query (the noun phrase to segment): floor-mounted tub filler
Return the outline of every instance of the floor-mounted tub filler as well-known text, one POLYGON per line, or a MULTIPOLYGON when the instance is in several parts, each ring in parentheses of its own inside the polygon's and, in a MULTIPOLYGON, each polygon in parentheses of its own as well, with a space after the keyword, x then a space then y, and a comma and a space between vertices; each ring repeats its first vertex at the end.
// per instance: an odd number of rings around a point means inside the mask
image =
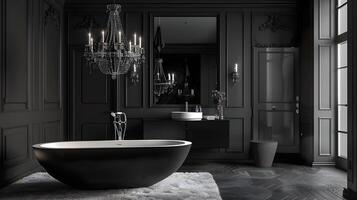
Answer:
POLYGON ((78 188, 89 189, 131 188, 150 186, 166 178, 179 169, 185 160, 191 148, 191 142, 178 140, 107 140, 105 141, 84 141, 58 142, 39 144, 33 145, 34 153, 39 162, 50 175, 64 183, 78 188))

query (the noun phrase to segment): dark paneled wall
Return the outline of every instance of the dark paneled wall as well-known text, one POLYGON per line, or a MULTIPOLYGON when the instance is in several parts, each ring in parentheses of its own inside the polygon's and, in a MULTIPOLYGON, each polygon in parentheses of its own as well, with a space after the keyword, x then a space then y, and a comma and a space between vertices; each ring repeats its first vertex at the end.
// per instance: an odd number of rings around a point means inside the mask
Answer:
POLYGON ((0 2, 0 44, 0 74, 1 78, 0 87, 1 91, 0 110, 0 185, 3 185, 32 171, 38 166, 34 160, 32 152, 32 144, 48 141, 54 141, 63 140, 63 111, 64 103, 62 97, 66 94, 62 91, 65 87, 62 83, 63 73, 63 33, 62 19, 63 13, 63 2, 51 0, 5 0, 0 2))
MULTIPOLYGON (((67 2, 67 27, 69 86, 69 108, 70 139, 76 140, 97 139, 105 139, 112 138, 112 126, 109 112, 115 108, 127 113, 129 126, 127 134, 128 138, 143 138, 143 121, 149 119, 169 119, 171 111, 184 108, 175 106, 165 107, 152 105, 150 88, 152 68, 151 63, 152 53, 150 49, 153 37, 151 28, 153 15, 163 13, 171 13, 183 15, 204 15, 217 16, 218 22, 219 48, 219 77, 220 89, 228 93, 227 100, 224 111, 226 119, 230 119, 229 149, 214 149, 204 154, 200 154, 199 158, 224 159, 247 159, 249 155, 249 142, 252 137, 252 47, 285 47, 298 46, 299 26, 297 16, 297 1, 271 1, 267 0, 253 1, 170 1, 170 3, 158 1, 129 1, 124 4, 123 22, 128 34, 136 31, 144 36, 144 42, 147 60, 140 70, 141 78, 137 85, 132 85, 126 76, 121 76, 118 81, 113 81, 102 75, 95 69, 91 75, 82 57, 83 46, 87 41, 88 31, 99 33, 106 23, 105 3, 101 1, 86 1, 72 0, 67 2), (231 80, 231 74, 234 63, 238 63, 242 66, 240 83, 234 85, 231 80), (115 102, 111 97, 116 95, 119 100, 115 102)), ((213 113, 215 108, 203 107, 204 113, 213 113)))

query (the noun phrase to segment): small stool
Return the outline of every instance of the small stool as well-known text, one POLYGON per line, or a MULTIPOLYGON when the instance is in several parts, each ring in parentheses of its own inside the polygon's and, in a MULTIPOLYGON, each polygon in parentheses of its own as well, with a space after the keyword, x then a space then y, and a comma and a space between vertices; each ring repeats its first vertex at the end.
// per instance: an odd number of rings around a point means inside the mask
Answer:
POLYGON ((274 159, 278 144, 278 142, 276 141, 267 141, 261 140, 263 141, 254 140, 252 141, 251 142, 252 152, 253 154, 255 165, 259 167, 271 167, 274 159))

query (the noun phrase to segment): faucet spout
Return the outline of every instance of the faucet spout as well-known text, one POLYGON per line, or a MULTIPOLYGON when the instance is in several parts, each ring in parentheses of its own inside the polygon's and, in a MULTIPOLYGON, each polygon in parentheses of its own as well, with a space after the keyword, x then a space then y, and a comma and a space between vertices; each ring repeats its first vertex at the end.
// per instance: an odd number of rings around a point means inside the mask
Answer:
POLYGON ((123 112, 111 112, 111 116, 115 119, 113 121, 115 136, 115 140, 124 140, 125 136, 126 129, 127 125, 127 118, 125 113, 123 112))

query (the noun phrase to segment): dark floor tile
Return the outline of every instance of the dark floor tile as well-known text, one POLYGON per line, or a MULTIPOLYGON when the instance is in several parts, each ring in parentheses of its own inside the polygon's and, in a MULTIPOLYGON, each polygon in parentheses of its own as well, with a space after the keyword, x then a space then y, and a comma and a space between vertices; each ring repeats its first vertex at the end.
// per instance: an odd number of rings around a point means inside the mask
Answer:
POLYGON ((212 174, 220 190, 221 195, 224 200, 311 200, 338 200, 343 199, 342 192, 347 183, 347 177, 345 172, 332 167, 310 167, 306 166, 280 163, 276 164, 271 168, 259 168, 247 165, 211 162, 199 162, 186 164, 181 167, 180 171, 193 172, 206 171, 212 174))

